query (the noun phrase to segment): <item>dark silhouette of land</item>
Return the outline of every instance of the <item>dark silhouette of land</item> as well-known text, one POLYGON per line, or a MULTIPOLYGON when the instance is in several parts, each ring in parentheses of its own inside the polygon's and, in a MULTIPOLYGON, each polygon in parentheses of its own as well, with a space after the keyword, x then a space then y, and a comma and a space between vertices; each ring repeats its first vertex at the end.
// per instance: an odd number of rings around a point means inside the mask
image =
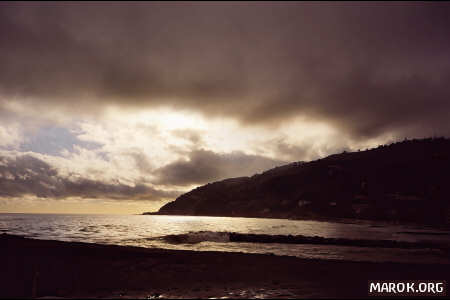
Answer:
POLYGON ((309 162, 296 162, 269 170, 263 173, 248 177, 233 178, 204 185, 180 196, 176 200, 165 205, 157 212, 148 214, 223 216, 292 218, 297 219, 350 218, 407 222, 443 226, 448 226, 450 219, 449 185, 450 181, 450 140, 445 138, 429 138, 418 140, 407 140, 367 150, 354 152, 345 152, 309 162))
POLYGON ((450 280, 448 265, 380 263, 302 259, 293 257, 258 254, 183 251, 68 242, 36 240, 3 234, 0 237, 0 254, 2 258, 0 277, 0 297, 40 297, 49 296, 72 297, 140 297, 144 298, 161 296, 165 297, 202 298, 227 296, 233 298, 254 297, 262 293, 273 298, 282 297, 313 298, 317 297, 340 298, 349 297, 356 298, 367 297, 368 280, 408 280, 420 280, 429 279, 450 280))

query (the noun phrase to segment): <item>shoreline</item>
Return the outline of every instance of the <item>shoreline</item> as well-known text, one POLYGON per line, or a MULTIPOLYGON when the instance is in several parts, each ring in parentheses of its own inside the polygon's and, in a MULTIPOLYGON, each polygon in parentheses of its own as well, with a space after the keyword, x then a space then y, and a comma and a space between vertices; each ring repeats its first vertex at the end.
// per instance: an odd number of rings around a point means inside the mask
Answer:
POLYGON ((278 256, 267 254, 255 254, 205 251, 173 250, 87 243, 46 240, 37 240, 3 233, 0 237, 0 252, 3 259, 3 270, 0 276, 0 297, 49 297, 128 298, 132 297, 141 298, 163 297, 172 298, 209 298, 214 297, 247 298, 263 297, 276 298, 345 298, 367 298, 367 280, 414 280, 437 279, 448 280, 450 276, 448 265, 430 264, 382 263, 331 260, 305 259, 288 256, 278 256))

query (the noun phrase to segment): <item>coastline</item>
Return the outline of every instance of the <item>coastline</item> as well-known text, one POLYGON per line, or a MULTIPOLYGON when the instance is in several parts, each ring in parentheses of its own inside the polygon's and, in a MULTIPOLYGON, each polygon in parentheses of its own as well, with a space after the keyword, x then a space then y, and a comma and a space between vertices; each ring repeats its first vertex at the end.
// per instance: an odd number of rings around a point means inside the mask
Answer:
POLYGON ((182 250, 174 250, 45 240, 36 240, 2 233, 0 237, 0 252, 4 262, 0 280, 1 284, 0 297, 43 297, 47 296, 101 298, 155 298, 159 297, 176 298, 209 298, 214 297, 247 298, 263 297, 278 298, 367 298, 367 280, 386 280, 390 279, 407 280, 442 279, 447 281, 450 277, 449 265, 428 264, 379 263, 327 260, 304 259, 287 256, 276 256, 268 254, 254 254, 219 252, 205 252, 182 250))

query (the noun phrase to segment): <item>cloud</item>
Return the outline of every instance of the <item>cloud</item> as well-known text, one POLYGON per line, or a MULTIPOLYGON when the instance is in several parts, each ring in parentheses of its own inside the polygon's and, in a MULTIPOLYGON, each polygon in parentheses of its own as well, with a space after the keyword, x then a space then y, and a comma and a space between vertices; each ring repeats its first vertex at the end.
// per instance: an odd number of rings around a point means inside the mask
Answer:
POLYGON ((249 155, 242 152, 235 152, 222 154, 207 150, 199 149, 188 152, 188 159, 181 159, 171 163, 155 171, 158 183, 184 186, 183 185, 201 184, 231 177, 235 177, 248 176, 268 169, 286 163, 286 162, 256 155, 249 155))
MULTIPOLYGON (((66 162, 62 157, 46 156, 29 152, 4 152, 0 157, 0 198, 15 198, 23 196, 34 196, 39 198, 58 199, 70 198, 127 200, 136 201, 162 201, 176 198, 184 189, 173 188, 205 183, 230 177, 248 176, 285 163, 286 162, 257 155, 250 155, 242 152, 220 153, 202 149, 189 151, 187 160, 181 159, 177 160, 151 172, 154 179, 151 183, 144 179, 140 181, 125 177, 125 180, 113 177, 114 173, 104 176, 94 167, 90 171, 78 172, 73 168, 63 165, 77 163, 71 160, 66 162)), ((129 153, 144 169, 146 158, 137 152, 129 153)), ((150 170, 139 170, 146 173, 150 170)))
POLYGON ((22 134, 20 130, 20 127, 16 124, 4 125, 3 127, 0 123, 0 147, 17 147, 20 143, 22 139, 22 134))
POLYGON ((282 157, 288 157, 290 161, 297 161, 304 158, 309 156, 311 151, 310 147, 304 146, 300 146, 291 144, 281 139, 282 140, 275 141, 275 143, 274 143, 277 154, 282 157))
POLYGON ((201 147, 204 143, 204 138, 203 140, 202 134, 203 134, 207 133, 205 131, 201 131, 190 129, 177 129, 172 131, 172 134, 176 137, 189 141, 192 147, 197 148, 201 147))
POLYGON ((177 196, 180 192, 172 191, 163 191, 141 183, 130 185, 125 184, 118 181, 111 183, 85 178, 79 174, 72 174, 69 176, 65 176, 59 173, 57 169, 52 166, 48 163, 31 155, 19 155, 14 157, 10 156, 0 156, 0 198, 18 197, 20 196, 31 195, 42 198, 51 198, 56 199, 72 197, 95 199, 139 200, 154 201, 158 201, 164 199, 171 199, 177 196))
POLYGON ((146 174, 150 173, 152 172, 154 168, 146 155, 138 150, 127 153, 130 156, 135 160, 135 164, 137 168, 141 173, 146 174))
POLYGON ((288 161, 309 160, 345 150, 363 149, 395 139, 433 135, 450 135, 449 110, 450 80, 450 5, 446 3, 386 5, 382 4, 276 3, 266 2, 262 4, 180 3, 174 6, 162 3, 49 5, 45 3, 6 3, 0 7, 0 198, 11 199, 27 195, 59 199, 63 198, 168 199, 195 185, 230 177, 251 175, 288 161))
POLYGON ((3 5, 0 9, 0 93, 7 98, 13 97, 22 103, 56 108, 74 113, 98 112, 114 104, 126 110, 168 106, 175 109, 190 109, 208 116, 223 116, 233 118, 246 125, 275 126, 299 116, 307 116, 312 120, 326 122, 357 139, 373 138, 389 131, 418 135, 431 134, 450 134, 450 125, 445 121, 450 89, 447 84, 450 72, 450 25, 448 4, 405 3, 401 5, 364 4, 338 5, 291 3, 238 4, 234 5, 187 3, 173 5, 140 3, 131 5, 120 4, 107 6, 99 5, 3 5))

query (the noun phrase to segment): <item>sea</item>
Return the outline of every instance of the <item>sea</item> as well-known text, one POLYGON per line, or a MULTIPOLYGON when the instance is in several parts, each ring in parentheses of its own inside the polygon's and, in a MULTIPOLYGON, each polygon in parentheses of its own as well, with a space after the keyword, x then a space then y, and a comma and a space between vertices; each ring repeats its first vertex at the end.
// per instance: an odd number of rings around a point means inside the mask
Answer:
POLYGON ((450 264, 450 231, 414 225, 394 224, 378 222, 356 221, 336 222, 301 220, 224 217, 141 215, 86 215, 64 214, 7 214, 0 214, 0 232, 37 239, 67 241, 134 246, 149 248, 158 248, 201 251, 213 251, 257 253, 292 256, 310 259, 322 259, 383 262, 430 263, 450 264), (252 240, 235 242, 230 239, 231 233, 238 233, 242 236, 251 235, 255 237, 268 235, 318 237, 328 240, 337 240, 335 244, 320 244, 266 243, 254 238, 252 240), (347 243, 339 243, 340 239, 356 241, 364 240, 379 241, 375 246, 354 246, 347 243), (406 242, 414 247, 384 247, 387 241, 406 242))

